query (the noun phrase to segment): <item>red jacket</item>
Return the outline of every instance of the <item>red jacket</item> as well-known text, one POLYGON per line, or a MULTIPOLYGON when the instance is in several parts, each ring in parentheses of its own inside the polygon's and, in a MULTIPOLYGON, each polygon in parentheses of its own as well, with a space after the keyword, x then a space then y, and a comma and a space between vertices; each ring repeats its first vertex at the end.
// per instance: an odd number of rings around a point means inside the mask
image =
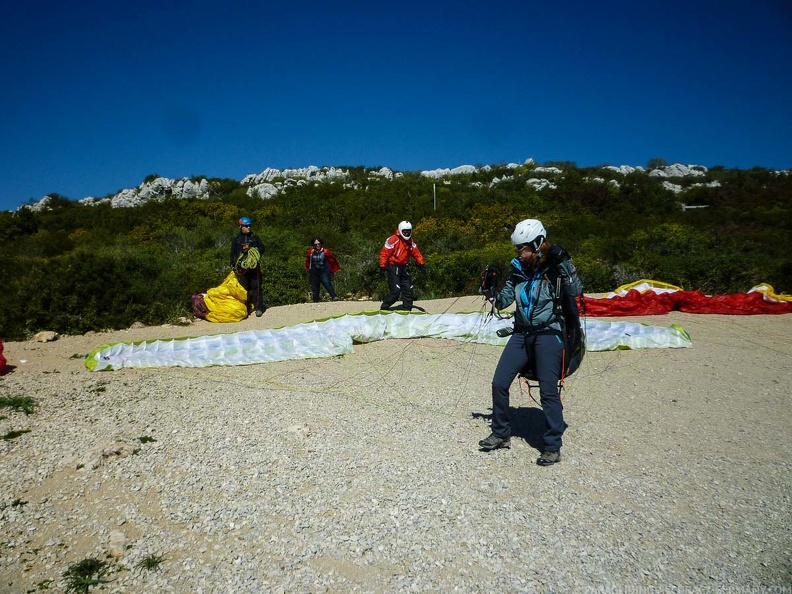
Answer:
POLYGON ((411 238, 406 240, 400 236, 397 229, 396 233, 388 238, 380 252, 379 261, 380 269, 389 264, 404 266, 408 262, 411 255, 419 265, 425 265, 424 259, 417 245, 411 238))
MULTIPOLYGON (((325 248, 321 248, 324 252, 326 261, 329 268, 330 273, 333 274, 341 268, 337 260, 333 254, 329 249, 325 248)), ((314 252, 314 248, 310 248, 306 254, 305 263, 305 270, 310 272, 311 266, 311 256, 314 252)))

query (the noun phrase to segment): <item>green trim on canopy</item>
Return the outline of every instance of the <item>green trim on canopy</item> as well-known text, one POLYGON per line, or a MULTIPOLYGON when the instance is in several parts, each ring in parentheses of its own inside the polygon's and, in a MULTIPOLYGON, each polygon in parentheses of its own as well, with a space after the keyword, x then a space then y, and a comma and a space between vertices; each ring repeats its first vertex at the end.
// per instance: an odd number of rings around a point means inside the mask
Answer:
MULTIPOLYGON (((497 318, 480 312, 431 314, 422 312, 382 311, 377 310, 333 316, 287 327, 194 337, 108 344, 98 347, 86 356, 85 366, 92 371, 138 367, 194 367, 243 365, 279 361, 337 356, 353 352, 353 345, 388 339, 430 337, 503 346, 509 338, 496 336, 498 329, 512 326, 513 320, 497 318)), ((653 348, 681 348, 693 346, 690 337, 678 324, 668 327, 650 326, 633 322, 616 322, 587 318, 583 321, 588 351, 653 348)))

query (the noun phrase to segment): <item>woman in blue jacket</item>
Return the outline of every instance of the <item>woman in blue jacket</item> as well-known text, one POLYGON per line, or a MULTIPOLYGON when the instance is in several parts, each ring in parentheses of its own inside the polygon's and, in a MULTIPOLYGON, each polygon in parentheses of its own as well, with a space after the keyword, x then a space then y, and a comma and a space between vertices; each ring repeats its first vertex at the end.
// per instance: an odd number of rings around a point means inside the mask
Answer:
POLYGON ((574 323, 577 327, 577 306, 574 298, 582 294, 582 285, 571 260, 562 249, 547 242, 546 230, 540 221, 528 218, 516 226, 511 236, 517 255, 511 262, 510 274, 502 290, 498 291, 492 286, 482 290, 497 309, 503 309, 516 302, 514 331, 501 355, 492 380, 493 415, 490 435, 478 443, 484 451, 510 447, 511 427, 509 409, 509 389, 515 377, 528 367, 534 371, 540 390, 541 404, 547 426, 543 436, 543 450, 536 463, 545 467, 559 461, 565 425, 559 385, 565 360, 564 317, 560 303, 564 301, 568 311, 573 306, 574 323))

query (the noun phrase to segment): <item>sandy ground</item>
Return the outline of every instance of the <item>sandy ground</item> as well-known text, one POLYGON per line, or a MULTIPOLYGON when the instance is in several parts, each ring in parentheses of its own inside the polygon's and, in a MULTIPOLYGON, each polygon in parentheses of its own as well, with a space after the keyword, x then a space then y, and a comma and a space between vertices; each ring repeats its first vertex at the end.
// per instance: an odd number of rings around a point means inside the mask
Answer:
MULTIPOLYGON (((169 383, 216 384, 219 394, 229 385, 251 386, 264 395, 291 394, 298 398, 339 400, 348 416, 382 410, 382 433, 389 431, 387 417, 394 414, 450 448, 465 452, 464 460, 512 460, 507 466, 487 463, 490 475, 508 482, 517 464, 524 481, 541 480, 543 488, 571 489, 590 506, 625 506, 638 515, 658 508, 677 515, 667 542, 687 544, 705 567, 698 578, 676 565, 671 552, 665 572, 684 586, 717 588, 720 579, 755 587, 786 587, 792 578, 792 406, 792 316, 730 316, 673 314, 627 319, 654 325, 681 324, 693 338, 693 348, 588 353, 579 371, 568 382, 564 398, 567 429, 562 463, 546 470, 535 465, 537 438, 533 401, 515 385, 511 402, 515 410, 514 447, 494 455, 478 452, 477 441, 486 436, 490 403, 489 386, 500 348, 432 339, 392 341, 355 346, 355 354, 325 360, 288 362, 228 368, 129 370, 93 373, 84 368, 83 356, 98 346, 116 342, 234 332, 254 328, 282 327, 331 315, 376 309, 376 303, 340 302, 272 307, 264 316, 229 325, 198 321, 185 327, 155 327, 60 338, 51 343, 5 342, 5 355, 11 370, 0 378, 0 395, 29 395, 39 400, 39 411, 26 418, 0 409, 0 430, 29 428, 31 432, 7 442, 0 452, 0 466, 15 471, 0 477, 0 506, 8 511, 13 501, 57 502, 75 462, 119 435, 141 435, 150 421, 125 419, 126 402, 137 402, 151 394, 151 385, 162 385, 160 420, 182 407, 166 398, 169 383), (86 405, 82 410, 54 407, 59 386, 65 391, 81 388, 100 399, 99 388, 112 394, 119 407, 86 405), (37 446, 36 435, 60 422, 70 424, 80 439, 64 444, 61 455, 37 446), (656 486, 636 495, 631 489, 642 482, 656 486), (717 559, 737 557, 732 571, 717 559), (31 482, 22 487, 20 476, 31 482)), ((61 575, 64 563, 96 552, 97 542, 68 542, 62 563, 38 564, 32 556, 0 566, 0 592, 15 592, 61 575)), ((25 545, 8 521, 0 520, 0 557, 23 548, 46 548, 48 540, 32 531, 25 545)), ((469 298, 418 302, 431 313, 481 310, 481 299, 469 298)), ((325 420, 295 416, 272 421, 284 431, 300 422, 320 426, 325 420)), ((634 582, 616 575, 613 583, 624 588, 656 582, 634 582)), ((376 580, 357 577, 361 591, 378 589, 376 580)), ((387 447, 397 450, 413 447, 393 437, 387 447)), ((640 547, 631 531, 622 541, 640 547)), ((474 581, 469 591, 485 591, 485 586, 474 581)), ((510 497, 531 497, 512 491, 510 497)), ((218 397, 217 411, 225 406, 218 397)))

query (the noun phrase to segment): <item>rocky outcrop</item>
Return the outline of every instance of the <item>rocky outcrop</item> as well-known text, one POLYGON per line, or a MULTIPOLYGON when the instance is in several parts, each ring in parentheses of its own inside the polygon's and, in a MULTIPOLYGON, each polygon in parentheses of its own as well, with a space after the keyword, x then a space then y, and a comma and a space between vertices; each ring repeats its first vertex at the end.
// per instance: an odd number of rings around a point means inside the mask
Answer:
MULTIPOLYGON (((157 177, 146 181, 136 188, 122 190, 111 197, 101 198, 87 197, 78 201, 82 204, 95 205, 109 202, 114 208, 135 207, 154 200, 199 198, 208 199, 213 194, 212 183, 204 178, 198 180, 157 177)), ((276 196, 286 188, 313 183, 340 181, 345 183, 345 187, 359 188, 359 184, 351 181, 349 171, 335 167, 318 167, 313 165, 304 168, 278 169, 268 167, 259 173, 246 175, 240 183, 247 188, 248 196, 266 200, 276 196)), ((530 166, 530 172, 543 175, 526 180, 526 184, 540 190, 546 188, 556 188, 553 179, 564 174, 561 168, 537 166, 530 157, 521 164, 511 163, 501 167, 516 169, 522 166, 530 166)), ((649 171, 650 176, 677 180, 690 177, 704 177, 708 171, 706 166, 675 164, 655 168, 649 171)), ((448 177, 492 171, 492 166, 461 165, 457 167, 420 171, 421 176, 440 180, 448 177)), ((382 167, 368 172, 369 179, 392 180, 403 176, 402 172, 397 172, 387 167, 382 167)), ((606 165, 600 169, 624 175, 636 172, 645 173, 645 168, 626 165, 616 166, 606 165)), ((51 208, 52 197, 46 196, 36 203, 19 207, 39 211, 51 208)), ((665 181, 664 187, 678 193, 684 190, 681 184, 665 181)), ((492 186, 513 177, 505 176, 491 180, 488 185, 492 186)), ((775 172, 785 176, 788 171, 775 172)), ((611 179, 610 184, 619 184, 611 179)))
POLYGON ((241 180, 240 184, 250 186, 247 191, 248 196, 268 199, 273 197, 287 187, 304 185, 309 182, 342 181, 348 178, 349 173, 343 169, 332 167, 319 168, 313 165, 305 168, 280 170, 272 168, 267 168, 259 174, 251 174, 246 176, 241 180))
POLYGON ((82 204, 93 205, 110 202, 113 208, 122 208, 139 206, 147 202, 163 200, 170 198, 183 199, 195 198, 202 199, 208 199, 211 194, 211 183, 205 178, 195 181, 187 178, 173 179, 158 177, 149 181, 145 181, 136 188, 122 190, 110 198, 99 199, 90 197, 78 201, 82 204))
POLYGON ((439 169, 423 171, 421 173, 422 176, 432 178, 440 178, 453 175, 472 174, 476 173, 478 170, 475 166, 469 165, 463 165, 452 169, 439 169))
POLYGON ((635 167, 626 165, 616 167, 616 166, 607 165, 602 168, 603 169, 612 171, 623 175, 627 175, 634 172, 645 172, 644 168, 640 166, 635 167))
POLYGON ((653 169, 649 172, 649 176, 654 177, 680 178, 687 177, 701 177, 705 176, 708 170, 706 167, 698 165, 690 165, 675 164, 666 166, 653 169))

